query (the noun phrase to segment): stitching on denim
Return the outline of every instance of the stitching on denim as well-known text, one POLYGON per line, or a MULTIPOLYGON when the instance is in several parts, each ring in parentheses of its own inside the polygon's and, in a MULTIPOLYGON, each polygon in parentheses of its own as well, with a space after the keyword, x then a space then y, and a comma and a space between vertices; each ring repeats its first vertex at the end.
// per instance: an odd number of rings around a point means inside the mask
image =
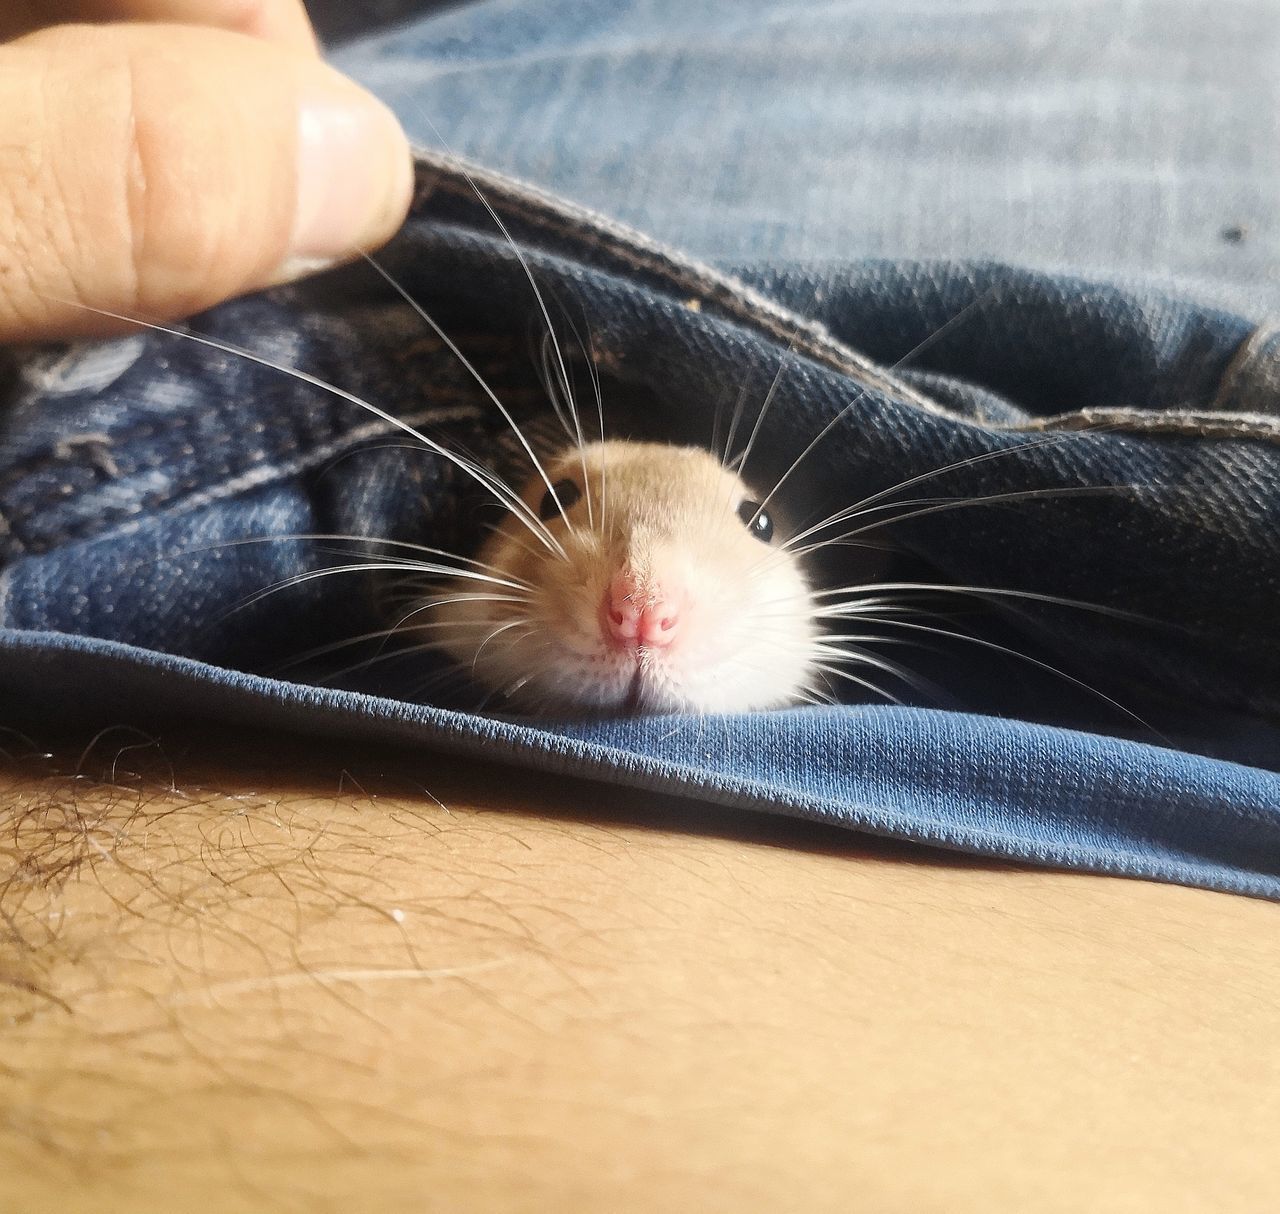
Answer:
POLYGON ((1250 439, 1280 443, 1280 425, 1275 418, 1259 414, 1198 411, 1157 412, 1128 408, 1087 408, 1082 410, 1031 419, 1017 424, 1008 424, 1003 428, 1028 431, 1107 429, 1133 432, 1211 438, 1250 439))
MULTIPOLYGON (((147 438, 162 432, 170 439, 164 450, 136 458, 129 466, 126 477, 133 477, 152 470, 170 467, 175 450, 188 457, 195 453, 195 448, 187 437, 199 422, 208 418, 170 419, 169 427, 150 426, 147 438)), ((19 525, 73 495, 74 488, 64 483, 31 498, 19 508, 10 508, 10 519, 19 525)), ((280 431, 273 434, 274 445, 271 451, 261 451, 251 462, 263 462, 275 455, 295 453, 301 445, 296 433, 280 431)), ((231 471, 224 461, 209 473, 207 457, 203 464, 205 471, 197 477, 188 477, 174 488, 175 495, 185 485, 188 492, 209 476, 228 475, 231 471)), ((202 439, 224 446, 229 445, 233 437, 233 427, 228 425, 212 434, 202 434, 202 439)), ((47 471, 63 466, 67 460, 55 449, 53 457, 36 468, 34 472, 47 471)), ((138 433, 120 433, 117 442, 129 442, 145 436, 138 433)), ((80 471, 85 465, 72 462, 71 469, 80 471)))
MULTIPOLYGON (((186 478, 164 492, 147 496, 127 506, 120 506, 88 519, 81 519, 50 534, 25 541, 15 536, 20 550, 33 554, 45 552, 65 542, 92 537, 100 527, 102 537, 130 527, 129 521, 143 514, 164 510, 179 513, 291 475, 369 438, 398 431, 398 426, 379 420, 346 431, 319 447, 307 447, 297 441, 276 450, 274 458, 261 458, 233 476, 226 470, 227 479, 198 493, 210 478, 206 476, 186 478), (290 460, 279 461, 280 454, 295 456, 290 460)), ((477 419, 482 416, 481 407, 469 401, 406 416, 401 420, 416 426, 441 422, 477 419)), ((151 462, 150 466, 164 466, 162 457, 151 462)), ((37 511, 29 510, 22 517, 28 517, 37 511)))
MULTIPOLYGON (((414 148, 420 168, 429 172, 414 200, 415 209, 440 190, 464 198, 474 194, 469 183, 457 176, 464 171, 498 193, 502 204, 534 227, 609 254, 625 265, 666 279, 674 285, 710 294, 724 309, 790 343, 799 332, 807 332, 811 344, 804 352, 907 403, 954 422, 996 431, 1043 430, 1053 428, 1078 429, 1093 425, 1121 425, 1143 431, 1206 437, 1245 437, 1280 442, 1280 420, 1262 414, 1224 410, 1228 417, 1207 411, 1141 412, 1126 410, 1087 409, 1023 422, 986 421, 982 424, 958 414, 858 356, 821 326, 801 317, 732 277, 687 257, 589 209, 567 202, 524 182, 496 174, 464 160, 414 148), (762 324, 761 312, 774 323, 762 324)), ((1229 393, 1233 376, 1238 378, 1254 365, 1246 354, 1257 351, 1252 337, 1229 367, 1213 404, 1218 405, 1229 393)), ((1280 338, 1279 326, 1254 334, 1267 340, 1280 338)))
MULTIPOLYGON (((1213 406, 1228 411, 1237 411, 1240 404, 1247 405, 1256 400, 1260 393, 1275 392, 1280 383, 1280 320, 1258 326, 1241 344, 1224 372, 1213 401, 1213 406)), ((1280 425, 1279 419, 1274 424, 1280 425)))
MULTIPOLYGON (((186 498, 171 514, 186 513, 253 488, 297 474, 340 453, 347 447, 385 434, 398 432, 399 427, 378 420, 353 430, 319 447, 309 449, 305 455, 289 464, 254 467, 237 477, 186 498)), ((480 419, 484 413, 479 405, 470 404, 450 406, 401 417, 407 424, 419 426, 435 423, 480 419)))
POLYGON ((890 393, 929 412, 958 421, 955 414, 838 342, 824 326, 802 317, 736 279, 685 256, 599 214, 543 192, 523 182, 497 176, 469 162, 416 149, 417 160, 432 172, 428 188, 415 196, 414 209, 439 190, 463 199, 474 195, 470 184, 456 175, 464 171, 500 195, 499 202, 512 213, 545 232, 606 253, 626 266, 664 279, 682 294, 698 296, 700 305, 710 299, 734 317, 787 342, 807 334, 808 344, 797 342, 798 349, 869 386, 890 393))
MULTIPOLYGON (((211 442, 227 447, 247 423, 256 434, 270 434, 271 442, 254 452, 237 470, 225 459, 213 469, 209 458, 203 459, 201 473, 173 485, 161 505, 218 477, 241 476, 255 465, 298 453, 307 443, 297 432, 267 427, 261 422, 249 423, 229 419, 225 426, 209 426, 207 416, 168 418, 165 423, 149 422, 122 430, 109 441, 118 447, 164 435, 164 450, 134 456, 123 471, 124 478, 171 467, 174 451, 190 456, 195 452, 192 432, 199 428, 201 445, 207 450, 211 442)), ((16 534, 32 517, 62 504, 77 493, 74 487, 64 482, 32 495, 20 504, 0 505, 0 536, 11 535, 21 548, 31 547, 16 534)), ((80 471, 86 467, 69 447, 59 442, 51 452, 43 452, 0 480, 0 493, 28 477, 61 470, 80 471)), ((474 403, 474 398, 466 388, 432 388, 432 399, 474 403)), ((95 487, 108 479, 102 462, 104 457, 114 463, 109 446, 93 460, 95 487)), ((505 393, 508 401, 518 400, 518 394, 510 390, 505 393)))
MULTIPOLYGON (((200 421, 208 427, 201 435, 202 446, 207 447, 209 442, 229 443, 247 427, 259 435, 269 433, 265 423, 234 417, 234 424, 218 427, 210 425, 210 414, 202 413, 198 418, 188 414, 172 415, 153 421, 137 422, 110 433, 74 435, 57 439, 52 448, 39 451, 0 470, 0 493, 32 476, 58 469, 66 464, 76 469, 86 466, 77 447, 89 449, 90 462, 108 479, 112 479, 110 465, 115 463, 113 451, 161 436, 166 439, 169 450, 200 421)), ((503 364, 477 364, 489 383, 502 379, 503 364)), ((128 465, 127 475, 168 464, 165 458, 128 465)), ((440 397, 457 396, 468 389, 451 387, 433 388, 432 392, 440 397)), ((58 495, 52 491, 38 504, 43 508, 56 503, 58 495)), ((437 342, 431 346, 432 352, 447 353, 447 347, 437 342)), ((503 385, 504 391, 520 399, 516 389, 510 385, 503 385)), ((270 432, 282 443, 286 438, 273 428, 270 432)), ((230 415, 235 410, 229 405, 225 411, 230 415)), ((420 340, 430 342, 431 338, 425 335, 420 340)), ((474 335, 466 334, 469 343, 474 335)))
MULTIPOLYGON (((189 416, 169 417, 162 421, 141 423, 122 429, 111 435, 93 436, 102 439, 96 458, 91 457, 92 465, 107 479, 112 479, 107 472, 103 456, 115 463, 112 448, 144 442, 161 435, 168 439, 170 448, 199 421, 208 421, 208 415, 203 415, 198 419, 189 416)), ((50 451, 42 451, 12 466, 0 474, 0 493, 32 476, 67 466, 77 469, 85 467, 75 448, 84 443, 60 438, 50 451)), ((235 428, 228 426, 204 438, 221 443, 230 442, 235 428)), ((167 462, 151 460, 130 465, 129 475, 167 462)), ((50 492, 40 504, 49 505, 57 498, 56 492, 50 492)), ((117 465, 117 476, 121 473, 117 465)), ((193 447, 187 453, 194 453, 193 447)))
MULTIPOLYGON (((170 508, 168 513, 179 514, 298 473, 339 453, 348 447, 383 434, 394 433, 399 428, 379 420, 351 430, 323 445, 305 449, 295 446, 298 457, 284 463, 260 461, 239 474, 199 493, 190 492, 201 483, 184 482, 187 492, 172 492, 164 496, 148 498, 131 506, 119 508, 112 518, 97 517, 81 521, 27 547, 28 552, 38 554, 66 542, 85 538, 104 539, 136 529, 137 523, 130 521, 140 515, 170 508), (99 534, 94 535, 94 529, 105 522, 109 525, 99 534)), ((422 425, 438 421, 452 421, 479 418, 479 407, 471 404, 451 406, 405 417, 409 424, 422 425)))

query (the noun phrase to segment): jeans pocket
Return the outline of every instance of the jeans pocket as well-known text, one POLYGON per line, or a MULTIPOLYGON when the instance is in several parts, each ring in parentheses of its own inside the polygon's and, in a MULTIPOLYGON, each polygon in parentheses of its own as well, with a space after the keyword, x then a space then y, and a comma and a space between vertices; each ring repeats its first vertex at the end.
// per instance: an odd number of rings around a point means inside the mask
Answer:
POLYGON ((0 493, 4 623, 10 628, 95 636, 239 669, 274 670, 298 654, 384 627, 378 579, 356 564, 394 564, 388 543, 472 552, 494 510, 459 452, 510 479, 531 475, 518 429, 546 436, 561 375, 583 401, 587 430, 724 448, 735 409, 742 416, 730 460, 752 444, 744 475, 793 520, 835 519, 817 531, 835 584, 857 578, 848 543, 886 542, 895 565, 877 576, 913 612, 950 586, 983 611, 979 644, 954 637, 940 672, 964 706, 1038 716, 1071 698, 1070 720, 1111 732, 1132 729, 1107 702, 1152 699, 1203 733, 1229 711, 1273 719, 1280 711, 1280 641, 1273 623, 1280 594, 1280 418, 1269 408, 1268 346, 1241 319, 1174 300, 994 265, 878 263, 823 267, 746 267, 730 276, 518 183, 424 154, 412 218, 374 267, 365 263, 219 308, 193 322, 190 336, 153 330, 112 343, 29 354, 5 421, 0 493), (1009 648, 1032 655, 1021 676, 992 676, 1009 648), (1065 671, 1057 694, 1023 676, 1065 671), (1104 688, 1102 700, 1076 702, 1075 685, 1104 688), (593 378, 600 382, 602 418, 594 418, 593 378))

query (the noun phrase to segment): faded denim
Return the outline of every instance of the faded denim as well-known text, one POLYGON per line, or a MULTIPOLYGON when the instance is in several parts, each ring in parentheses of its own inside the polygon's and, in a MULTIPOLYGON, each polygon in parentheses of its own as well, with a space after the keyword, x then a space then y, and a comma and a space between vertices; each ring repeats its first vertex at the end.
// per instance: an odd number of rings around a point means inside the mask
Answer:
POLYGON ((702 259, 731 268, 753 259, 792 266, 864 258, 993 260, 1116 283, 1162 279, 1194 297, 1254 316, 1280 311, 1280 20, 1272 0, 851 0, 485 0, 338 50, 338 61, 388 99, 419 142, 437 146, 441 135, 457 153, 575 200, 702 259))
MULTIPOLYGON (((756 404, 783 367, 749 472, 767 485, 829 420, 840 417, 783 503, 798 518, 979 455, 908 496, 987 497, 1004 493, 1123 486, 922 514, 892 529, 902 568, 914 576, 1110 604, 1164 621, 1161 627, 1024 599, 998 601, 972 622, 991 643, 1017 647, 1122 701, 1160 734, 1048 671, 973 645, 931 659, 927 672, 955 694, 947 708, 850 705, 730 718, 518 723, 414 701, 424 670, 386 664, 342 688, 306 685, 331 678, 339 657, 270 678, 287 657, 378 626, 375 585, 326 577, 261 597, 263 589, 342 559, 315 541, 262 539, 306 533, 351 533, 452 547, 473 542, 486 515, 448 462, 397 442, 395 428, 335 394, 192 341, 154 332, 96 346, 27 352, 8 388, 0 446, 0 693, 8 722, 39 712, 109 723, 166 721, 176 713, 336 737, 377 738, 423 747, 423 783, 442 752, 462 753, 804 816, 977 853, 1280 896, 1280 335, 1264 322, 1158 291, 983 261, 858 260, 814 266, 746 236, 731 275, 530 188, 479 172, 480 187, 520 242, 562 325, 589 331, 615 431, 705 441, 743 386, 756 404), (896 372, 890 366, 971 304, 963 320, 896 372)), ((453 359, 373 271, 362 266, 233 304, 193 320, 192 329, 328 380, 441 438, 519 466, 501 420, 453 359)), ((413 217, 381 260, 469 351, 500 397, 528 422, 548 412, 534 369, 540 326, 522 266, 448 158, 425 155, 413 217)), ((435 37, 471 17, 478 46, 488 19, 511 4, 468 7, 386 41, 388 76, 404 84, 406 39, 435 37)), ((539 11, 604 17, 601 5, 557 5, 539 11)), ((675 78, 680 55, 659 39, 675 78)), ((569 160, 585 146, 565 136, 569 160)))

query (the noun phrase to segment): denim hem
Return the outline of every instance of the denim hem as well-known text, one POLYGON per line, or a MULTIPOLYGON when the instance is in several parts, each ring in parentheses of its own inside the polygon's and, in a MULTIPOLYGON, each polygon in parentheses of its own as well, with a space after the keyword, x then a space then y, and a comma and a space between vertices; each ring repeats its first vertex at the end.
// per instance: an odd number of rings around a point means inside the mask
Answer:
POLYGON ((716 772, 675 759, 668 746, 672 718, 620 718, 598 735, 598 723, 564 721, 535 728, 512 721, 230 672, 180 657, 69 635, 0 630, 0 672, 5 693, 67 717, 64 687, 80 689, 71 714, 87 724, 151 727, 178 719, 213 720, 310 736, 385 743, 509 764, 758 812, 777 812, 906 842, 1067 870, 1158 880, 1280 901, 1280 776, 1226 761, 1195 760, 1152 745, 1104 738, 1053 727, 927 709, 867 706, 772 713, 773 749, 744 772, 728 766, 716 772), (814 727, 824 724, 855 740, 848 768, 828 753, 823 790, 797 787, 796 758, 802 759, 814 727), (920 779, 921 773, 954 769, 980 776, 981 785, 968 790, 920 779), (1052 829, 1021 809, 1028 798, 1060 815, 1052 829))
MULTIPOLYGON (((1280 897, 1280 776, 1262 769, 1280 764, 1276 448, 1275 417, 1214 411, 1225 382, 1244 383, 1242 347, 1266 346, 1247 320, 1185 302, 1001 266, 865 262, 820 275, 788 265, 717 270, 519 182, 427 155, 414 213, 379 261, 445 327, 435 334, 363 263, 219 307, 194 322, 195 341, 170 331, 37 354, 22 369, 0 433, 2 535, 0 694, 17 712, 91 713, 100 721, 179 715, 466 753, 761 810, 769 809, 980 854, 1280 897), (378 544, 471 554, 492 514, 441 451, 472 453, 501 478, 526 478, 496 398, 533 428, 552 418, 533 344, 545 331, 528 279, 542 283, 565 336, 581 314, 590 332, 577 363, 603 378, 611 434, 728 447, 713 425, 744 399, 751 451, 746 484, 778 486, 777 518, 818 519, 857 509, 888 529, 894 577, 973 590, 961 622, 995 644, 912 658, 913 668, 974 712, 852 705, 723 717, 521 722, 461 714, 422 703, 430 677, 457 675, 416 652, 403 670, 363 672, 373 696, 240 673, 279 670, 285 658, 323 654, 388 623, 382 590, 356 558, 403 577, 378 544), (1110 707, 1129 700, 1195 754, 1102 736, 1131 728, 1110 707), (395 442, 393 414, 432 429, 426 442, 395 442), (456 350, 473 358, 492 398, 468 382, 456 350), (1003 637, 1033 666, 1002 669, 1003 637), (899 372, 901 350, 926 354, 899 372), (1079 688, 1115 690, 1082 703, 1079 688), (1074 723, 1076 731, 1007 718, 1074 723)), ((866 589, 881 575, 852 559, 823 584, 866 589)), ((345 678, 346 652, 312 677, 345 678)), ((957 602, 917 599, 945 621, 957 602)))

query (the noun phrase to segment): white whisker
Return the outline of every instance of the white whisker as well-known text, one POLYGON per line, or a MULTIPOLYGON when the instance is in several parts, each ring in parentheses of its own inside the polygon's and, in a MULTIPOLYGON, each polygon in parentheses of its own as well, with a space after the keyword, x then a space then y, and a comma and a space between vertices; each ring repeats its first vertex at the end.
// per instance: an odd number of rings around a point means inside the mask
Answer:
POLYGON ((417 429, 382 408, 314 375, 271 359, 240 346, 186 330, 67 300, 69 304, 100 315, 184 339, 242 358, 291 377, 352 403, 413 437, 429 450, 446 459, 484 487, 521 518, 533 533, 550 549, 563 555, 563 548, 533 511, 507 486, 490 471, 446 448, 417 429))
POLYGON ((471 362, 437 322, 386 269, 369 254, 365 253, 361 256, 407 303, 458 360, 492 402, 513 431, 556 504, 567 527, 572 531, 572 526, 541 461, 537 457, 531 445, 515 419, 471 362))

